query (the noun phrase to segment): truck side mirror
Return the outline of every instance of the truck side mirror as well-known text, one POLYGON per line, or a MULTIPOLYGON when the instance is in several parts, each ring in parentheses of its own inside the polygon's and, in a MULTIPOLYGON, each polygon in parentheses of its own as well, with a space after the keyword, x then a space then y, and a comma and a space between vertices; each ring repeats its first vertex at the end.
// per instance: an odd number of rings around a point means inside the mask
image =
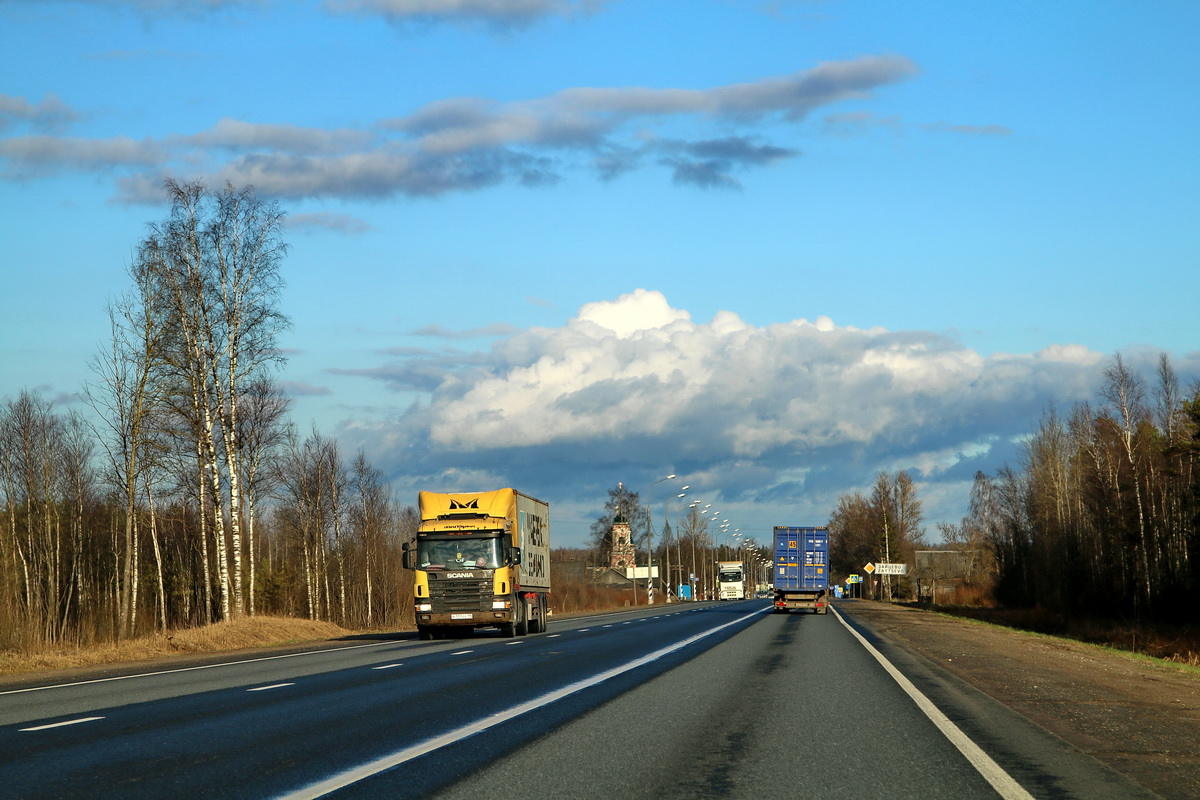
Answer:
POLYGON ((511 565, 520 565, 522 562, 522 552, 520 547, 510 547, 508 553, 508 560, 511 565))
POLYGON ((407 542, 402 545, 402 556, 404 569, 415 570, 416 568, 416 550, 410 545, 412 544, 407 542))

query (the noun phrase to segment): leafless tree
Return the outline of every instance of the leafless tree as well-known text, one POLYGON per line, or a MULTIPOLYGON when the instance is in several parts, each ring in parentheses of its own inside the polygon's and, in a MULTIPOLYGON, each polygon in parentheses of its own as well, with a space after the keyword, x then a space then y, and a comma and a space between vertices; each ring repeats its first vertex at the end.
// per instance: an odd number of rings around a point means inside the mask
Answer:
POLYGON ((152 226, 139 251, 139 265, 171 306, 163 321, 176 393, 188 399, 177 406, 191 424, 212 510, 221 618, 242 614, 246 610, 243 561, 243 449, 240 442, 239 403, 247 386, 280 358, 275 338, 288 322, 276 307, 282 282, 280 266, 288 248, 279 238, 284 214, 275 204, 257 201, 251 189, 210 191, 201 183, 180 184, 168 179, 166 186, 172 205, 169 219, 152 226))

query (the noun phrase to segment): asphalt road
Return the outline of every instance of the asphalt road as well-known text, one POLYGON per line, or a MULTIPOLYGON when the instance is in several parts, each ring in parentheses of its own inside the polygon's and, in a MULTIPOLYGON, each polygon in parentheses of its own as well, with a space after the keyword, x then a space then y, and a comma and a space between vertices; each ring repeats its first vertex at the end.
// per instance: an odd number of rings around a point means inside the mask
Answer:
POLYGON ((389 798, 833 797, 852 791, 856 797, 980 798, 1136 797, 1118 776, 1003 707, 876 636, 846 602, 834 615, 774 615, 762 601, 685 605, 552 622, 548 634, 513 639, 490 636, 430 643, 400 637, 339 648, 0 692, 0 795, 17 798, 72 797, 389 798))

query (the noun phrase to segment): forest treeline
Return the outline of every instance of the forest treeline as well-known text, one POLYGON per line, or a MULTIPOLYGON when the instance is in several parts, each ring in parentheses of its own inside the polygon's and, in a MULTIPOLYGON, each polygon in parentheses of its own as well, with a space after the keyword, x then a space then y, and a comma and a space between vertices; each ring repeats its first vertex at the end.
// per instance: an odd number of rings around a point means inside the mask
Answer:
POLYGON ((1099 404, 1079 403, 1065 417, 1051 408, 1025 443, 1021 463, 991 476, 977 475, 971 494, 970 513, 958 530, 961 539, 985 543, 996 559, 995 597, 1000 604, 1016 607, 1039 606, 1068 615, 1194 623, 1200 593, 1200 386, 1193 386, 1186 396, 1165 353, 1152 380, 1146 381, 1118 355, 1106 366, 1099 404))
MULTIPOLYGON (((991 475, 975 475, 968 514, 959 525, 939 525, 945 546, 971 553, 968 581, 1002 607, 1043 609, 1067 617, 1193 623, 1200 593, 1200 383, 1185 393, 1166 354, 1161 355, 1152 380, 1135 373, 1119 353, 1105 367, 1097 403, 1079 403, 1065 416, 1051 407, 1022 445, 1020 461, 991 475)), ((879 474, 870 497, 857 493, 843 495, 831 518, 831 559, 837 572, 859 572, 864 563, 891 560, 914 564, 914 551, 927 546, 920 523, 920 504, 907 473, 879 474)))
POLYGON ((275 204, 257 200, 252 190, 211 190, 200 184, 167 182, 170 216, 149 227, 128 269, 131 288, 108 306, 112 335, 90 365, 95 376, 85 389, 92 422, 77 410, 62 414, 41 397, 26 390, 0 408, 0 649, 24 649, 46 644, 85 644, 258 613, 307 616, 353 627, 402 623, 413 615, 407 577, 400 568, 399 545, 416 531, 416 514, 393 499, 386 480, 360 453, 349 458, 317 431, 302 437, 287 421, 288 404, 274 378, 281 360, 277 338, 289 323, 278 307, 285 245, 280 238, 283 214, 275 204))

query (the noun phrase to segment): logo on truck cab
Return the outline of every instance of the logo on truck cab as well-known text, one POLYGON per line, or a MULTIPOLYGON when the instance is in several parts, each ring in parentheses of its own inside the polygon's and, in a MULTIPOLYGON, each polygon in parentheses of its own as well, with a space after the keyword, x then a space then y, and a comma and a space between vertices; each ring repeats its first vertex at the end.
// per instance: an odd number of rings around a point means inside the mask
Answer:
POLYGON ((478 510, 479 506, 479 500, 477 498, 469 501, 463 502, 453 499, 450 500, 450 510, 478 510))

